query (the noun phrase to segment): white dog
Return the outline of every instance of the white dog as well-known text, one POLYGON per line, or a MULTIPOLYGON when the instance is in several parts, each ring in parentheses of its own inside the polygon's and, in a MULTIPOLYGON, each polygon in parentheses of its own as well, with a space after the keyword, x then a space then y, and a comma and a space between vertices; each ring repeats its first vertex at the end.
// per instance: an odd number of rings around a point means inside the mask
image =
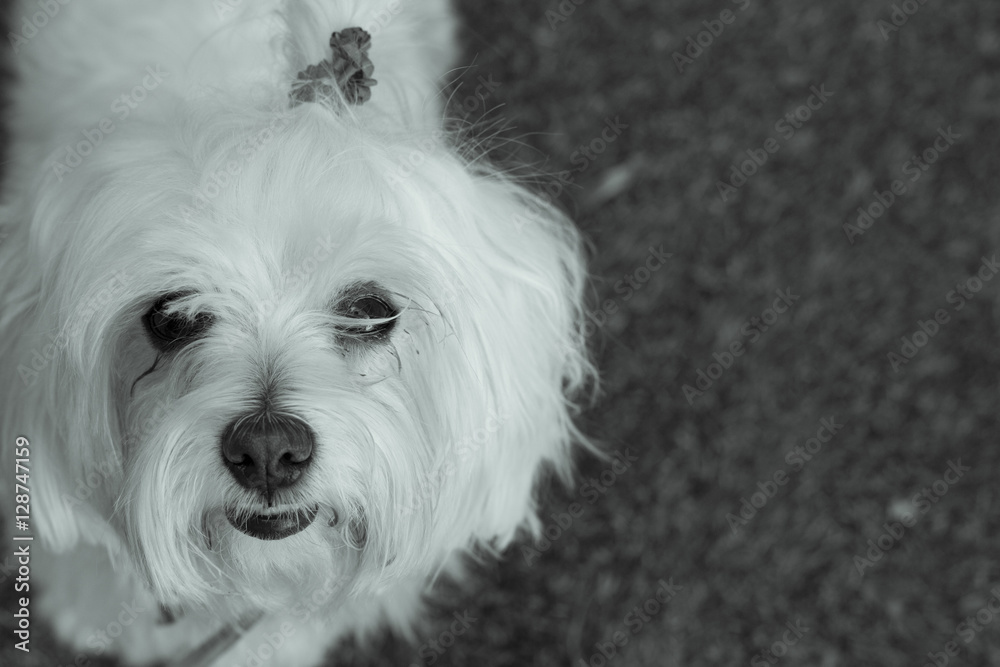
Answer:
POLYGON ((75 650, 118 655, 131 664, 175 659, 182 663, 314 665, 346 633, 363 636, 386 624, 404 634, 411 630, 427 586, 469 548, 503 549, 521 528, 538 530, 532 492, 537 477, 547 466, 567 475, 575 441, 573 396, 593 378, 582 335, 583 262, 579 239, 570 222, 443 131, 442 79, 455 60, 454 19, 445 0, 22 0, 11 14, 15 72, 0 235, 0 474, 5 523, 30 549, 30 606, 75 650), (27 439, 30 499, 29 534, 13 529, 17 437, 27 439))

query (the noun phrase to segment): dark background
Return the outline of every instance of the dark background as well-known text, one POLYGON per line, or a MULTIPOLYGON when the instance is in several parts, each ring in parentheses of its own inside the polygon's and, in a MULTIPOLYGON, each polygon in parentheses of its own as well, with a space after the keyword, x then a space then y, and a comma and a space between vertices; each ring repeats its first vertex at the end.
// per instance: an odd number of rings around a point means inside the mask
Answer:
MULTIPOLYGON (((915 11, 898 30, 882 33, 895 10, 889 1, 749 0, 461 1, 466 69, 456 72, 453 115, 499 133, 497 155, 513 154, 545 174, 534 180, 573 215, 591 244, 592 312, 610 298, 616 307, 595 330, 594 350, 603 378, 601 395, 580 425, 611 451, 628 449, 637 460, 600 493, 545 486, 543 515, 550 525, 576 501, 583 511, 543 549, 525 539, 499 562, 478 568, 464 591, 445 585, 427 641, 442 639, 456 611, 478 619, 441 655, 386 636, 374 656, 355 646, 341 647, 330 665, 601 665, 616 630, 629 635, 608 665, 771 665, 762 654, 796 624, 805 634, 775 665, 922 665, 954 640, 960 652, 949 665, 1000 664, 1000 620, 982 611, 977 631, 960 634, 959 624, 985 607, 999 579, 997 526, 998 281, 987 282, 959 311, 947 295, 1000 251, 997 197, 1000 36, 1000 2, 896 2, 915 11), (900 178, 907 190, 852 244, 843 227, 900 178), (723 202, 716 183, 773 137, 780 148, 723 202), (753 343, 739 329, 770 307, 779 288, 801 298, 753 343), (949 317, 906 364, 894 370, 888 358, 940 309, 949 317), (914 182, 902 169, 947 127, 960 137, 914 182), (710 388, 689 402, 683 393, 736 340, 747 345, 710 388), (661 578, 683 588, 634 633, 626 615, 655 594, 661 578), (774 126, 822 85, 833 94, 788 138, 774 126), (799 471, 785 454, 815 436, 824 418, 844 425, 799 471), (779 470, 788 475, 751 519, 733 530, 728 519, 779 470), (644 265, 651 245, 673 256, 628 297, 614 285, 644 265), (593 160, 573 156, 615 118, 629 126, 593 160), (912 500, 960 459, 970 469, 931 502, 912 500), (672 54, 710 28, 723 30, 680 72, 672 54), (856 562, 881 535, 887 550, 860 574, 856 562), (899 538, 884 537, 886 527, 907 514, 915 519, 899 538), (481 98, 474 93, 482 78, 499 84, 481 98), (734 13, 731 24, 711 24, 727 9, 734 13), (574 168, 570 183, 556 175, 574 168)), ((581 456, 581 479, 599 477, 611 464, 581 456)), ((15 654, 4 639, 0 663, 15 654)))

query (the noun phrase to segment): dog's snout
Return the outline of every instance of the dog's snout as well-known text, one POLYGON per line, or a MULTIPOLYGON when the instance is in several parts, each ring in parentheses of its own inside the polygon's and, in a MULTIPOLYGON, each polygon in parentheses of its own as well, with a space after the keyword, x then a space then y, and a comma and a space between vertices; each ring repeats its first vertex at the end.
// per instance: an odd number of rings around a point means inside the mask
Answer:
POLYGON ((297 418, 284 416, 255 415, 238 418, 228 425, 221 436, 221 446, 224 462, 236 480, 244 487, 258 490, 270 499, 277 489, 291 486, 299 480, 311 462, 315 441, 314 433, 307 423, 297 418))

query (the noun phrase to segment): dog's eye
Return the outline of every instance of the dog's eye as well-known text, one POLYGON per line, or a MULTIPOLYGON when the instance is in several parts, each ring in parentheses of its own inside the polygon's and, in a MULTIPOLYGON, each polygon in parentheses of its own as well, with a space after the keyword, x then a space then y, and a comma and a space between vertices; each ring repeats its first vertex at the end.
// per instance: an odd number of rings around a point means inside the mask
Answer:
POLYGON ((169 294, 157 300, 143 318, 144 324, 154 346, 164 352, 176 349, 200 337, 213 322, 212 316, 207 314, 198 314, 192 318, 181 312, 168 312, 170 302, 185 295, 177 294, 169 294))
POLYGON ((366 295, 355 298, 347 303, 342 311, 344 316, 360 320, 370 320, 365 323, 360 323, 356 326, 345 327, 345 333, 355 336, 366 337, 379 337, 388 334, 394 326, 396 321, 394 318, 397 312, 387 301, 375 295, 366 295))

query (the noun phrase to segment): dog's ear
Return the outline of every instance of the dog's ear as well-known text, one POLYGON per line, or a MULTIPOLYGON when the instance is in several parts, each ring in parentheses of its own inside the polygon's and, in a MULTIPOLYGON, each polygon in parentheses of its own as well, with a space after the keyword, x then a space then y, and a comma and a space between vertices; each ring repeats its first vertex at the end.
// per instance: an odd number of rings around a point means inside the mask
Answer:
MULTIPOLYGON (((13 441, 18 435, 28 439, 27 460, 21 462, 28 470, 26 487, 30 488, 30 530, 56 552, 72 549, 78 542, 107 543, 112 531, 101 510, 114 488, 110 481, 115 473, 104 452, 108 438, 95 436, 90 423, 103 419, 98 413, 102 388, 88 383, 89 374, 70 361, 73 352, 97 366, 92 354, 81 354, 76 348, 80 340, 81 323, 107 310, 108 300, 94 301, 86 285, 102 284, 83 275, 71 276, 66 284, 54 283, 52 265, 65 251, 45 255, 28 241, 25 227, 16 231, 26 237, 0 249, 0 283, 15 287, 0 294, 0 376, 8 383, 0 389, 0 429, 5 446, 0 451, 0 462, 7 471, 0 486, 4 507, 15 498, 15 459, 13 441)), ((84 264, 97 272, 99 261, 84 264)))
POLYGON ((540 529, 533 493, 539 474, 550 466, 568 482, 571 478, 573 443, 589 445, 574 426, 575 400, 586 390, 596 387, 596 374, 588 358, 583 332, 583 298, 586 276, 581 240, 573 224, 550 204, 532 196, 516 184, 489 173, 473 178, 461 244, 469 276, 465 287, 471 292, 450 307, 449 317, 470 329, 458 337, 464 348, 458 352, 476 368, 467 385, 453 389, 459 394, 454 412, 467 415, 450 455, 455 472, 440 500, 457 512, 475 518, 474 536, 502 548, 511 541, 519 528, 527 527, 537 534, 540 529))
POLYGON ((65 415, 58 407, 48 409, 59 394, 72 392, 73 379, 65 375, 62 360, 66 345, 65 337, 52 338, 50 331, 62 331, 57 327, 31 327, 26 324, 23 328, 5 328, 6 338, 2 351, 2 375, 9 383, 0 392, 0 419, 5 445, 0 460, 9 474, 4 476, 2 487, 4 507, 9 507, 8 531, 23 535, 22 530, 27 530, 56 552, 71 550, 79 541, 102 543, 112 531, 93 503, 98 502, 110 471, 74 453, 68 436, 82 437, 86 424, 67 429, 65 415), (27 529, 11 524, 15 515, 29 514, 27 529), (22 436, 28 444, 14 445, 22 436), (28 502, 22 504, 19 495, 26 495, 28 502), (10 504, 22 505, 22 510, 10 504))
POLYGON ((72 457, 67 456, 57 442, 49 438, 45 430, 33 429, 33 434, 29 439, 30 496, 31 500, 29 530, 36 535, 54 552, 70 551, 80 542, 104 544, 117 540, 109 524, 93 504, 99 494, 98 488, 105 480, 106 471, 89 466, 75 475, 72 470, 72 457))

